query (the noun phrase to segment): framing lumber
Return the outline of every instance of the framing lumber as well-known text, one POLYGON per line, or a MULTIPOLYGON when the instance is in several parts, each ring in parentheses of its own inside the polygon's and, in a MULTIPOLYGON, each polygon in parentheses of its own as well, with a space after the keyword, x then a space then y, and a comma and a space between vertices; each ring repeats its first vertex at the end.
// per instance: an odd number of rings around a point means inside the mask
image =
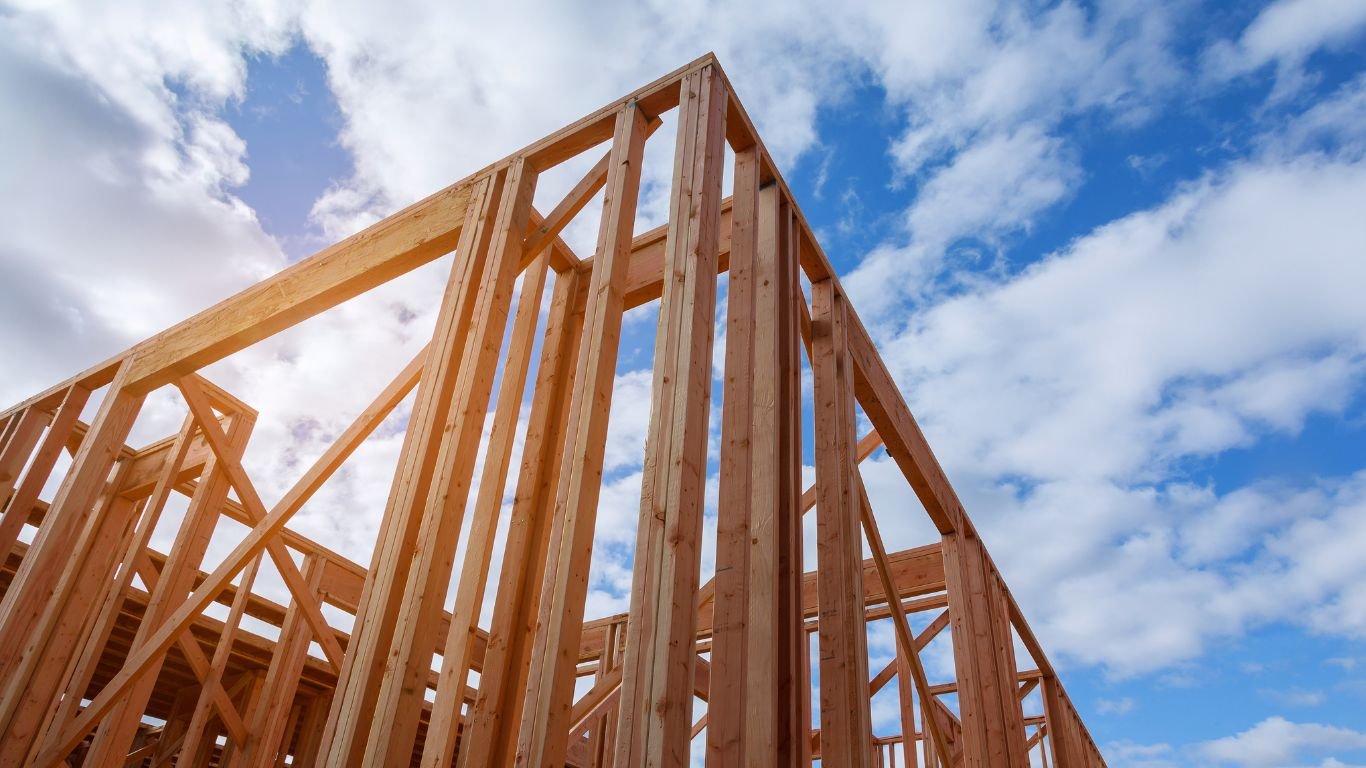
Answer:
POLYGON ((695 653, 690 644, 696 633, 696 593, 698 589, 712 362, 712 328, 715 315, 716 267, 719 233, 726 92, 715 67, 708 65, 684 75, 669 217, 676 222, 666 242, 665 284, 657 336, 650 426, 647 439, 630 616, 625 654, 615 763, 622 765, 653 765, 679 768, 688 765, 695 653))
POLYGON ((817 482, 817 576, 819 614, 821 765, 870 768, 872 759, 867 659, 867 634, 862 622, 862 599, 860 513, 862 489, 854 482, 856 430, 851 365, 847 344, 845 300, 830 278, 812 284, 812 335, 811 356, 814 384, 814 422, 817 482))

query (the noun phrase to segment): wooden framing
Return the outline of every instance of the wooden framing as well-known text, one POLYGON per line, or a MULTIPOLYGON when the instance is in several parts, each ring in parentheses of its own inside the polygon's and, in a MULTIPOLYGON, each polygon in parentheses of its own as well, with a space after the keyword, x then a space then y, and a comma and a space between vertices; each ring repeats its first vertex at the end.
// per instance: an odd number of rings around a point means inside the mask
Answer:
POLYGON ((696 749, 714 766, 1024 766, 1031 760, 1064 768, 1105 762, 948 481, 719 63, 709 54, 269 279, 0 414, 0 765, 254 766, 687 766, 696 749), (259 414, 197 371, 447 253, 455 252, 433 338, 271 509, 262 502, 242 461, 259 414), (657 299, 660 304, 629 613, 584 617, 623 313, 657 299), (371 562, 364 568, 289 529, 288 522, 406 397, 414 400, 371 562), (896 465, 942 537, 919 548, 887 552, 858 465, 881 448, 896 465), (671 118, 676 129, 668 224, 634 234, 646 140, 671 118), (163 386, 180 393, 186 419, 178 433, 140 448, 126 444, 145 397, 163 386), (545 216, 531 204, 538 177, 589 150, 602 156, 545 216), (706 480, 719 474, 716 576, 700 585, 706 480), (594 253, 579 257, 558 236, 599 195, 603 206, 594 253), (892 620, 897 654, 871 675, 866 626, 892 620), (919 656, 937 638, 953 647, 955 679, 930 681, 919 656), (222 516, 250 528, 212 570, 203 562, 222 516), (717 378, 712 370, 719 274, 727 272, 725 357, 717 378), (252 591, 259 571, 269 566, 281 575, 290 595, 283 605, 252 591), (901 706, 895 723, 873 722, 869 696, 895 694, 901 706), (803 515, 814 508, 817 562, 803 564, 803 515), (719 455, 707 455, 714 397, 721 400, 719 455), (511 497, 500 573, 493 574, 505 493, 511 497), (815 386, 808 432, 801 389, 804 358, 815 386), (734 193, 723 200, 725 148, 734 150, 734 193), (166 553, 150 546, 157 526, 178 531, 166 553), (64 451, 71 459, 51 499, 43 498, 64 451), (802 464, 815 464, 815 484, 802 488, 802 464), (909 617, 936 612, 917 635, 909 617), (348 632, 332 624, 338 612, 354 617, 348 632), (1030 693, 1043 700, 1041 713, 1024 711, 1030 693), (183 512, 169 512, 173 494, 188 497, 183 512), (1016 638, 1035 666, 1019 668, 1016 638), (88 425, 80 416, 90 400, 100 404, 88 425))
POLYGON ((664 286, 656 346, 651 417, 645 456, 639 532, 627 636, 615 760, 620 765, 682 765, 688 762, 695 653, 696 613, 711 383, 712 342, 722 185, 726 88, 716 66, 704 66, 688 72, 683 77, 670 215, 673 226, 665 248, 664 286))

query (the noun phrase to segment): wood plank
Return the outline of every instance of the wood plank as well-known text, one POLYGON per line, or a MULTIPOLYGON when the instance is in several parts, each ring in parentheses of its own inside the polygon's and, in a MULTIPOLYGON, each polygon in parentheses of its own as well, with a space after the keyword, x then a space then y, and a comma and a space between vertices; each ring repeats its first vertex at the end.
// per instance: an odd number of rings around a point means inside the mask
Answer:
POLYGON ((173 703, 171 716, 167 719, 151 761, 153 768, 169 765, 172 758, 179 750, 183 742, 186 728, 193 713, 193 705, 198 692, 194 686, 185 686, 178 690, 173 703))
MULTIPOLYGON (((747 650, 749 644, 751 601, 764 600, 750 591, 764 589, 766 597, 776 608, 773 579, 756 578, 751 588, 751 477, 756 452, 761 462, 768 456, 777 461, 777 453, 761 454, 753 447, 757 377, 776 377, 774 369, 757 370, 754 330, 756 324, 755 287, 758 248, 759 160, 752 149, 735 154, 732 248, 727 295, 726 343, 724 364, 715 576, 711 583, 714 603, 712 660, 720 688, 708 714, 715 712, 716 721, 707 731, 706 759, 709 766, 740 766, 745 761, 745 737, 750 728, 767 730, 769 739, 755 733, 761 740, 772 743, 772 689, 751 688, 747 650), (747 723, 751 709, 756 710, 753 725, 747 723)), ((770 234, 768 246, 776 251, 776 226, 770 234)), ((766 538, 764 545, 771 550, 773 544, 766 538)), ((767 666, 757 660, 753 667, 767 666)))
POLYGON ((385 658, 393 641, 422 520, 421 511, 437 471, 437 459, 459 374, 476 302, 502 188, 501 173, 482 178, 473 190, 464 227, 424 367, 424 375, 409 422, 359 609, 352 647, 343 666, 323 739, 325 762, 338 766, 359 765, 363 759, 385 668, 385 658))
MULTIPOLYGON (((1017 698, 1023 699, 1025 694, 1018 692, 1028 687, 1032 690, 1043 677, 1043 672, 1036 670, 1026 670, 1019 672, 1015 675, 1016 681, 1020 684, 1017 688, 1017 698)), ((955 681, 929 686, 929 692, 935 695, 940 695, 958 692, 959 684, 955 681)))
MULTIPOLYGON (((65 723, 79 704, 80 693, 71 701, 71 691, 76 690, 83 692, 95 670, 103 644, 108 636, 108 632, 93 636, 102 627, 96 622, 103 618, 111 625, 117 620, 119 603, 115 603, 108 614, 100 615, 93 613, 86 617, 88 623, 82 630, 86 638, 83 653, 69 659, 59 678, 54 676, 55 665, 46 670, 46 675, 35 676, 35 685, 22 693, 26 700, 21 703, 11 724, 11 732, 27 733, 35 721, 41 720, 34 731, 35 737, 28 753, 33 754, 56 723, 65 723), (67 690, 59 697, 53 696, 52 691, 67 690)), ((113 549, 124 550, 133 536, 133 526, 129 525, 113 549)), ((135 510, 132 517, 139 518, 141 513, 135 510)))
POLYGON ((608 671, 603 672, 595 682, 593 687, 575 702, 571 715, 568 742, 572 744, 582 738, 619 696, 622 677, 622 667, 618 666, 608 671))
MULTIPOLYGON (((115 584, 102 598, 100 609, 91 616, 91 623, 83 632, 85 639, 81 652, 74 657, 64 677, 64 689, 59 701, 48 702, 44 723, 39 727, 37 743, 43 742, 43 734, 54 737, 50 730, 64 726, 73 717, 97 669, 105 645, 119 618, 125 595, 136 572, 136 567, 120 568, 115 584)), ((197 431, 193 417, 187 416, 180 431, 168 446, 167 459, 152 493, 135 515, 137 525, 129 527, 127 541, 121 542, 122 563, 137 563, 159 521, 172 489, 173 479, 186 456, 190 444, 197 431)), ((121 469, 120 480, 125 483, 132 467, 130 462, 121 469)))
MULTIPOLYGON (((64 604, 50 603, 41 621, 51 630, 49 646, 58 648, 54 653, 47 647, 26 649, 21 666, 21 674, 26 674, 31 686, 5 700, 17 710, 9 722, 6 748, 22 749, 28 741, 35 745, 42 732, 34 726, 55 704, 53 692, 61 689, 64 676, 72 661, 66 649, 80 647, 92 616, 91 608, 102 598, 100 591, 110 579, 117 563, 116 556, 123 548, 137 514, 136 504, 106 495, 94 517, 89 520, 76 549, 88 549, 90 554, 65 575, 63 581, 72 587, 71 600, 64 604)), ((5 764, 12 764, 6 755, 5 764)))
POLYGON ((307 258, 142 343, 133 351, 128 378, 133 391, 144 393, 182 377, 331 308, 453 250, 457 243, 476 178, 462 180, 307 258))
POLYGON ((583 272, 561 274, 557 278, 540 359, 519 474, 505 543, 503 561, 477 698, 467 714, 458 760, 460 766, 506 765, 515 755, 518 730, 547 555, 572 396, 576 390, 576 363, 584 322, 590 276, 583 272))
MULTIPOLYGON (((216 679, 211 678, 212 662, 206 658, 198 640, 189 632, 179 635, 176 644, 201 687, 200 698, 217 709, 219 717, 230 735, 239 740, 247 738, 247 727, 224 689, 221 676, 216 679)), ((134 570, 150 590, 155 590, 160 571, 150 556, 150 550, 142 550, 134 560, 136 564, 134 570)), ((249 590, 238 588, 231 599, 230 605, 242 600, 250 607, 253 597, 249 590)), ((220 637, 227 629, 226 622, 218 633, 220 637)), ((164 559, 160 567, 164 567, 164 559)))
POLYGON ((859 487, 853 481, 855 439, 854 404, 851 363, 847 345, 844 300, 831 280, 812 284, 812 358, 816 444, 818 561, 821 753, 823 766, 870 766, 871 762, 866 634, 863 618, 860 568, 862 541, 859 531, 859 487))
MULTIPOLYGON (((164 567, 132 646, 135 651, 146 644, 156 628, 193 590, 193 580, 201 565, 219 518, 219 510, 231 487, 228 465, 242 455, 255 421, 251 414, 233 414, 222 448, 224 455, 215 457, 207 467, 205 475, 187 509, 164 567)), ((90 758, 102 764, 127 753, 155 684, 161 663, 155 663, 97 729, 89 754, 90 758)), ((200 431, 207 435, 209 429, 221 429, 217 418, 205 403, 201 412, 192 409, 200 431)))
MULTIPOLYGON (((944 588, 943 562, 939 543, 888 554, 888 564, 900 598, 914 597, 940 591, 944 588)), ((867 606, 866 621, 874 621, 892 615, 885 604, 888 598, 883 591, 874 561, 870 558, 862 561, 863 604, 867 606)), ((579 659, 580 664, 598 658, 602 651, 605 626, 627 618, 622 614, 585 623, 579 659)), ((811 571, 803 574, 798 605, 802 619, 817 617, 818 602, 817 571, 811 571)), ((908 611, 930 610, 946 606, 946 598, 942 595, 922 601, 906 601, 908 611)), ((704 608, 698 611, 697 638, 704 639, 712 636, 712 613, 704 608)))
POLYGON ((440 678, 423 742, 423 766, 448 767, 456 749, 457 721, 479 627, 479 620, 515 436, 519 418, 549 264, 548 254, 543 252, 524 275, 483 467, 450 623, 444 637, 440 678))
POLYGON ((194 592, 156 631, 143 650, 129 657, 100 693, 62 733, 45 747, 36 762, 40 764, 61 760, 79 743, 96 723, 162 654, 245 566, 249 559, 260 553, 290 518, 375 429, 416 384, 421 368, 415 360, 397 376, 285 494, 266 519, 257 524, 213 572, 201 582, 194 592))
MULTIPOLYGON (((49 646, 47 635, 52 626, 39 624, 39 616, 48 605, 64 605, 74 584, 61 578, 88 556, 88 550, 73 549, 71 542, 84 541, 88 547, 95 540, 81 540, 80 533, 95 510, 97 500, 103 491, 110 472, 143 401, 143 397, 125 392, 121 382, 127 378, 121 372, 102 401, 100 409, 53 501, 45 523, 35 537, 0 606, 0 678, 16 691, 27 688, 27 675, 17 674, 21 654, 26 646, 70 653, 72 649, 49 646)), ((4 729, 12 712, 4 713, 0 705, 0 733, 4 729)), ((12 703, 18 700, 13 697, 0 697, 12 703)))
POLYGON ((83 443, 51 509, 10 584, 3 603, 4 625, 0 638, 4 642, 5 690, 0 699, 0 721, 5 731, 0 743, 0 765, 20 765, 39 736, 35 727, 61 683, 61 676, 83 639, 81 633, 108 585, 116 556, 138 510, 132 502, 116 498, 104 490, 111 467, 142 398, 122 395, 116 387, 105 399, 92 431, 83 443))
MULTIPOLYGON (((808 638, 803 626, 805 577, 802 514, 799 507, 803 460, 801 360, 798 304, 804 306, 798 274, 791 201, 777 191, 761 190, 760 225, 767 232, 770 216, 776 229, 776 249, 760 248, 761 279, 755 301, 762 321, 756 347, 765 352, 759 366, 771 366, 775 374, 770 390, 760 394, 756 434, 760 435, 760 455, 771 450, 778 459, 760 485, 765 491, 755 498, 757 528, 773 528, 771 552, 761 546, 751 559, 751 566, 772 574, 775 583, 769 607, 761 602, 751 602, 751 624, 761 629, 750 637, 749 651, 751 658, 774 648, 771 680, 762 679, 769 669, 759 670, 761 687, 774 689, 773 746, 777 766, 809 763, 811 718, 808 638)), ((747 761, 764 762, 770 739, 759 729, 756 739, 747 741, 747 761)))
MULTIPOLYGON (((263 705, 252 714, 247 743, 235 753, 229 767, 266 768, 277 764, 278 759, 282 758, 287 744, 282 742, 288 731, 286 716, 291 711, 308 650, 310 634, 299 603, 291 603, 277 639, 275 651, 264 682, 263 705)), ((315 594, 320 592, 327 561, 321 555, 314 553, 306 556, 302 573, 315 594)))
MULTIPOLYGON (((260 524, 270 516, 259 495, 237 456, 231 452, 230 445, 219 424, 211 418, 212 414, 197 384, 188 377, 177 383, 222 466, 233 488, 237 493, 253 524, 260 524)), ((341 668, 344 653, 336 639, 334 631, 322 616, 318 602, 312 597, 298 568, 282 541, 276 536, 266 541, 265 548, 285 585, 300 606, 317 642, 328 660, 335 668, 341 668)))
POLYGON ((300 735, 297 740, 296 750, 293 754, 294 759, 291 765, 306 766, 319 765, 319 760, 324 729, 331 702, 331 695, 317 696, 306 708, 300 726, 300 735))
MULTIPOLYGON (((397 768, 410 765, 424 700, 409 693, 423 689, 432 666, 432 651, 441 643, 437 631, 468 503, 474 471, 522 252, 522 235, 526 228, 537 176, 519 160, 514 160, 502 180, 503 188, 487 237, 478 247, 488 250, 483 273, 477 281, 478 292, 448 414, 436 459, 436 472, 417 512, 421 519, 415 547, 407 553, 410 571, 398 611, 398 621, 387 657, 376 709, 386 715, 374 719, 364 764, 397 768)), ((462 680, 452 695, 455 699, 463 689, 462 680)), ((457 615, 452 624, 458 627, 465 618, 457 615)))
MULTIPOLYGON (((898 668, 902 671, 900 683, 903 734, 912 733, 915 725, 909 716, 911 708, 910 694, 912 682, 921 695, 922 713, 932 713, 935 706, 919 656, 922 645, 917 638, 912 638, 905 612, 898 612, 892 617, 897 649, 898 668)), ((865 538, 875 561, 880 582, 885 593, 894 592, 895 586, 880 532, 858 470, 853 469, 852 479, 858 489, 861 521, 865 538)), ((952 751, 946 733, 933 716, 925 716, 924 721, 925 736, 934 746, 937 753, 947 760, 952 751)), ((944 625, 937 621, 928 626, 924 633, 926 644, 944 625)), ((907 749, 908 755, 913 755, 913 749, 907 749)))
MULTIPOLYGON (((76 383, 67 392, 51 421, 47 432, 20 484, 3 505, 4 511, 3 518, 0 522, 0 563, 7 558, 19 536, 30 510, 37 501, 74 426, 90 395, 90 390, 76 383)), ((4 498, 4 493, 0 493, 0 498, 4 498)))
POLYGON ((991 585, 996 575, 988 570, 981 543, 969 525, 960 531, 943 537, 943 545, 956 673, 961 690, 959 700, 962 726, 965 768, 992 766, 1023 766, 1027 764, 1019 703, 1015 695, 1013 643, 1001 641, 1009 636, 1009 620, 991 585))
POLYGON ((51 414, 31 407, 24 410, 17 418, 17 422, 0 445, 0 502, 8 501, 18 479, 29 460, 51 418, 51 414))
POLYGON ((692 647, 695 628, 712 365, 712 332, 715 317, 716 265, 724 153, 725 90, 709 65, 684 76, 669 219, 675 223, 666 246, 666 282, 656 340, 651 414, 646 450, 629 625, 633 628, 627 639, 615 762, 622 765, 685 766, 689 761, 693 679, 696 655, 692 647))
POLYGON ((850 312, 849 347, 855 370, 854 384, 857 398, 865 414, 882 438, 888 453, 901 469, 941 534, 949 534, 956 530, 965 514, 962 505, 933 453, 867 332, 854 314, 850 312))
MULTIPOLYGON (((606 185, 608 166, 611 158, 610 150, 583 176, 549 214, 543 218, 533 214, 532 226, 528 230, 523 246, 524 259, 535 257, 548 244, 558 241, 559 234, 606 185)), ((570 264, 561 259, 555 259, 552 252, 551 267, 560 272, 579 266, 577 262, 570 264)), ((647 122, 646 139, 663 123, 657 116, 647 122)))
MULTIPOLYGON (((233 601, 229 614, 217 642, 206 688, 216 687, 222 683, 233 641, 233 636, 238 630, 253 585, 261 563, 261 555, 257 554, 247 566, 242 574, 237 595, 233 601)), ((201 694, 188 725, 185 740, 186 747, 177 759, 187 765, 195 765, 198 761, 196 750, 202 747, 201 737, 205 733, 212 710, 211 696, 201 694)), ((230 731, 230 740, 240 743, 245 741, 247 737, 245 726, 239 722, 240 731, 230 731)))
POLYGON ((585 328, 578 357, 564 456, 555 505, 555 515, 521 721, 516 761, 518 765, 553 765, 563 760, 573 686, 572 657, 577 651, 584 607, 608 417, 618 349, 622 311, 622 292, 638 195, 646 117, 635 102, 617 112, 609 176, 593 274, 585 316, 585 328))
MULTIPOLYGON (((860 463, 881 445, 880 437, 875 430, 865 435, 856 446, 856 458, 860 463)), ((715 603, 715 582, 714 577, 699 588, 698 606, 700 615, 705 616, 706 610, 715 603)), ((814 484, 801 493, 798 509, 801 514, 805 514, 815 507, 816 499, 816 492, 814 484)), ((791 429, 796 441, 800 442, 800 413, 796 412, 787 422, 796 425, 791 429)), ((790 373, 791 378, 798 379, 796 386, 800 385, 798 363, 794 363, 790 373)), ((797 457, 797 466, 800 471, 800 450, 795 450, 797 457)), ((779 345, 775 350, 785 349, 786 345, 779 345)), ((802 301, 803 299, 794 296, 794 300, 802 301)), ((775 366, 786 366, 775 362, 775 366)), ((789 441, 786 437, 781 442, 789 441)), ((795 275, 792 282, 795 286, 795 275)), ((781 369, 788 370, 787 366, 781 369)))
MULTIPOLYGON (((524 276, 511 340, 485 458, 456 597, 441 655, 441 675, 423 748, 423 764, 447 766, 455 749, 456 721, 470 664, 470 652, 484 597, 484 591, 503 494, 526 379, 549 261, 543 253, 524 276)), ((455 445, 464 444, 462 480, 447 496, 463 496, 428 511, 453 529, 444 535, 450 551, 442 555, 454 559, 459 516, 474 468, 474 447, 478 447, 503 328, 493 325, 498 337, 488 336, 481 348, 482 356, 469 355, 467 378, 483 373, 490 378, 480 383, 473 395, 483 399, 484 409, 465 409, 470 416, 458 429, 455 445)), ((509 175, 504 212, 500 214, 500 260, 520 260, 520 225, 506 207, 515 203, 529 208, 534 178, 517 179, 509 175)), ((446 576, 437 571, 436 581, 421 592, 424 600, 444 601, 446 576)), ((412 749, 399 746, 392 763, 406 765, 412 749)), ((410 676, 425 675, 430 667, 430 655, 410 676)), ((498 319, 507 317, 506 301, 500 301, 498 319)), ((414 565, 416 576, 418 567, 433 569, 419 558, 414 565)), ((511 298, 511 282, 502 287, 511 298)), ((496 284, 498 279, 486 279, 487 284, 496 284)), ((450 569, 445 560, 438 567, 450 569)))
MULTIPOLYGON (((615 754, 614 750, 617 730, 618 712, 614 701, 609 703, 594 732, 595 745, 591 755, 593 768, 611 768, 615 763, 615 754)), ((624 623, 612 625, 607 635, 607 641, 599 665, 598 675, 603 677, 612 672, 620 669, 622 649, 626 627, 624 623)))
MULTIPOLYGON (((893 677, 902 674, 900 655, 890 660, 879 673, 870 680, 870 695, 876 695, 893 677)), ((914 639, 914 646, 917 651, 922 650, 941 630, 947 626, 948 620, 947 612, 943 613, 914 639)), ((909 668, 904 674, 909 677, 909 668)))

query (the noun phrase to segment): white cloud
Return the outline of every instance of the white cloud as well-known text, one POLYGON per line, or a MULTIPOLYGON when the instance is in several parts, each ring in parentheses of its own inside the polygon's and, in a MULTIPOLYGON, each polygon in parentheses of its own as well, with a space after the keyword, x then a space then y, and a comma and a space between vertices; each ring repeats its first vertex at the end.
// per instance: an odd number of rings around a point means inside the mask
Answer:
POLYGON ((1366 74, 1345 83, 1334 92, 1291 120, 1285 131, 1266 137, 1269 151, 1292 155, 1326 148, 1337 151, 1338 155, 1359 157, 1366 153, 1366 74))
POLYGON ((1233 77, 1251 72, 1274 62, 1277 70, 1277 85, 1273 97, 1290 95, 1306 78, 1304 61, 1317 50, 1340 48, 1354 42, 1366 28, 1366 6, 1356 0, 1277 0, 1264 9, 1248 26, 1236 42, 1220 41, 1207 52, 1207 74, 1216 79, 1233 77))
MULTIPOLYGON (((1366 307, 1349 287, 1366 283, 1366 225, 1357 210, 1366 193, 1366 164, 1354 153, 1275 153, 1237 163, 1177 190, 1164 204, 1105 225, 1016 275, 975 277, 947 294, 932 292, 899 331, 884 331, 878 344, 988 542, 1031 540, 1032 547, 994 547, 995 555, 1050 653, 1129 675, 1197 657, 1212 638, 1234 636, 1268 621, 1296 621, 1316 631, 1355 636, 1366 627, 1366 572, 1348 562, 1347 549, 1359 551, 1366 534, 1355 521, 1365 499, 1363 476, 1279 484, 1273 479, 1241 488, 1210 488, 1184 480, 1188 463, 1256 444, 1267 435, 1296 436, 1310 414, 1340 415, 1357 396, 1366 377, 1366 307), (1308 607, 1293 617, 1283 610, 1291 604, 1308 607)), ((880 509, 897 507, 895 492, 869 483, 880 509)), ((875 477, 883 459, 864 469, 875 477)))
MULTIPOLYGON (((408 3, 402 11, 359 3, 312 3, 303 8, 300 24, 305 40, 327 62, 329 82, 346 120, 341 139, 356 161, 356 174, 319 204, 318 216, 345 220, 359 212, 385 211, 443 186, 704 53, 709 47, 717 52, 778 161, 787 165, 815 142, 814 118, 818 105, 842 92, 849 65, 836 61, 834 44, 807 23, 811 8, 800 4, 770 3, 742 6, 614 3, 568 7, 538 5, 521 9, 505 5, 471 7, 408 3)), ((663 212, 670 169, 668 162, 647 165, 642 219, 655 223, 663 212)), ((563 191, 573 178, 545 180, 563 191)), ((571 244, 587 249, 593 241, 570 239, 571 244)), ((671 146, 667 125, 658 142, 671 146)))
POLYGON ((872 65, 895 103, 904 105, 909 114, 909 127, 892 152, 905 173, 914 173, 943 155, 1020 124, 1040 120, 1051 126, 1064 115, 1102 108, 1130 118, 1147 109, 1158 88, 1171 82, 1177 70, 1167 48, 1173 19, 1170 7, 1130 2, 1103 3, 1093 10, 1066 1, 1034 15, 1017 5, 977 2, 946 7, 928 4, 910 9, 887 5, 863 19, 856 16, 848 23, 876 24, 866 32, 875 42, 871 48, 872 65))
POLYGON ((1117 768, 1175 768, 1178 764, 1174 759, 1174 749, 1167 743, 1149 744, 1139 744, 1128 741, 1118 741, 1105 744, 1102 749, 1108 764, 1117 768))
POLYGON ((1122 697, 1114 699, 1100 699, 1096 705, 1096 712, 1103 715, 1109 714, 1114 715, 1123 715, 1131 713, 1135 707, 1135 701, 1130 697, 1122 697))
POLYGON ((1093 114, 1118 127, 1141 122, 1160 105, 1180 70, 1170 49, 1177 7, 1116 1, 1090 10, 1066 1, 1034 15, 1012 5, 976 3, 952 7, 921 6, 896 21, 886 18, 873 36, 872 67, 887 88, 889 99, 906 110, 907 126, 890 151, 900 175, 917 180, 916 197, 908 209, 904 236, 882 244, 845 280, 864 317, 873 323, 894 322, 900 302, 907 297, 920 298, 941 271, 947 250, 960 238, 972 238, 990 264, 1003 254, 1009 236, 1028 231, 1041 216, 1071 195, 1082 179, 1074 147, 1061 137, 1062 121, 1093 114), (925 36, 923 47, 906 43, 925 36))
POLYGON ((1162 206, 1109 224, 1028 269, 1024 275, 937 303, 908 317, 906 331, 883 342, 884 353, 928 426, 954 424, 934 444, 953 466, 1042 478, 1141 477, 1177 456, 1213 452, 1242 443, 1253 429, 1295 430, 1310 411, 1339 409, 1361 373, 1361 356, 1366 350, 1366 308, 1347 286, 1366 280, 1366 226, 1354 205, 1366 191, 1366 164, 1307 160, 1281 165, 1244 164, 1183 191, 1162 206), (1304 351, 1326 346, 1333 351, 1315 356, 1304 351))
POLYGON ((1025 124, 1009 133, 996 134, 963 150, 921 186, 916 200, 906 213, 906 223, 912 239, 906 247, 879 247, 845 281, 862 313, 878 318, 900 304, 904 293, 923 296, 940 266, 940 259, 961 237, 997 252, 1004 237, 1030 229, 1035 217, 1067 197, 1082 173, 1063 142, 1048 135, 1037 124, 1025 124))
MULTIPOLYGON (((1275 715, 1236 735, 1207 742, 1199 747, 1199 752, 1205 757, 1220 764, 1229 764, 1251 768, 1271 768, 1289 765, 1310 755, 1341 750, 1366 750, 1366 733, 1344 728, 1314 723, 1295 723, 1275 715)), ((1343 765, 1334 758, 1321 765, 1343 765)))
MULTIPOLYGON (((89 365, 282 267, 284 258, 275 242, 261 231, 254 213, 230 192, 246 178, 242 142, 211 111, 182 107, 166 83, 184 74, 187 97, 220 102, 231 94, 230 73, 211 73, 216 47, 202 40, 205 66, 196 78, 186 49, 130 52, 126 36, 136 29, 116 20, 78 19, 93 37, 86 46, 70 38, 67 25, 16 13, 0 18, 0 86, 6 103, 25 107, 8 110, 0 144, 0 193, 7 202, 0 211, 0 226, 7 232, 0 254, 4 301, 0 301, 0 338, 10 356, 27 360, 0 383, 0 399, 16 401, 89 365), (145 60, 168 59, 157 68, 145 60)), ((227 30, 215 45, 236 50, 243 44, 227 30)))

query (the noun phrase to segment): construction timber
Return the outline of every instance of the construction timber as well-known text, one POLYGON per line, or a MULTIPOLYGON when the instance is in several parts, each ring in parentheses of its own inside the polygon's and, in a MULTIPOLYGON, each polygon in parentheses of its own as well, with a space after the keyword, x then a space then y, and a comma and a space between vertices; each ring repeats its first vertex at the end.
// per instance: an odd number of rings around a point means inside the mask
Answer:
POLYGON ((1104 766, 1103 759, 977 533, 718 62, 710 54, 79 375, 0 413, 0 686, 0 766, 686 766, 701 758, 713 766, 1104 766), (452 252, 450 273, 432 339, 274 505, 265 505, 241 460, 258 412, 199 374, 200 369, 452 252), (623 313, 648 305, 659 313, 629 613, 587 619, 585 605, 623 313), (371 563, 364 567, 291 530, 289 520, 405 399, 412 409, 371 563), (880 449, 893 461, 940 537, 914 549, 885 552, 877 517, 922 514, 916 508, 872 509, 859 464, 880 449), (645 145, 664 117, 676 127, 668 224, 645 234, 634 233, 645 145), (125 444, 146 397, 162 387, 176 392, 186 414, 180 432, 139 449, 125 444), (548 213, 532 205, 538 176, 588 151, 602 156, 548 213), (719 279, 726 274, 719 455, 707 455, 719 279), (699 583, 708 466, 719 466, 714 579, 699 583), (559 234, 595 199, 602 210, 592 257, 575 255, 559 234), (920 652, 938 636, 951 645, 955 680, 930 683, 920 652), (883 669, 869 669, 868 627, 890 621, 897 654, 883 669), (223 517, 250 529, 211 571, 205 551, 223 517), (900 729, 875 730, 869 698, 895 685, 900 729), (253 580, 268 560, 289 589, 287 605, 253 592, 253 580), (148 546, 159 522, 177 531, 165 553, 148 546), (814 529, 816 562, 806 571, 803 540, 814 529), (803 488, 804 457, 814 457, 815 483, 803 488))

